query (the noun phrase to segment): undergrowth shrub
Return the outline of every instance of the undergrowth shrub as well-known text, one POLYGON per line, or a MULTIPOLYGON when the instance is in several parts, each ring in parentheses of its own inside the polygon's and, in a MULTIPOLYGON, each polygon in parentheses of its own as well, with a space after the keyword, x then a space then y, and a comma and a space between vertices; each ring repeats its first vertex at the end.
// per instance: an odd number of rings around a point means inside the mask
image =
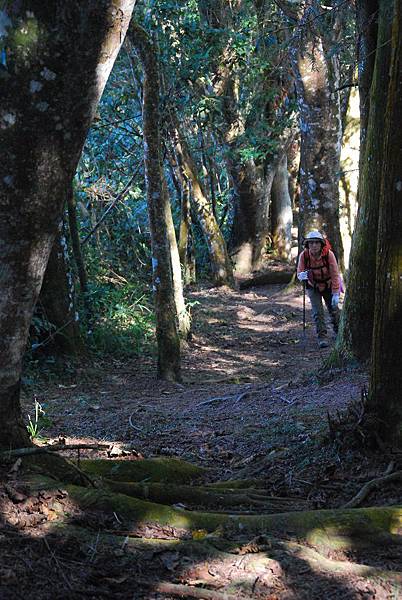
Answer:
POLYGON ((154 339, 154 332, 155 322, 150 300, 149 293, 144 293, 142 284, 127 282, 118 286, 97 280, 90 284, 89 299, 92 313, 94 317, 89 330, 88 337, 94 350, 102 354, 113 354, 121 356, 133 356, 149 350, 154 339))

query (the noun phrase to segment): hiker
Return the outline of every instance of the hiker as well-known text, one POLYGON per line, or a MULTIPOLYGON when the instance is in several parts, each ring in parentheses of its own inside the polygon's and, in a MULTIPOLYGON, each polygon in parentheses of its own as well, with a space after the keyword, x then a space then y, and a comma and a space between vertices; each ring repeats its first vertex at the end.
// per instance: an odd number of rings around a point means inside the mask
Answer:
POLYGON ((304 241, 305 248, 300 255, 297 268, 297 278, 304 284, 311 303, 313 319, 315 323, 320 348, 328 347, 327 332, 322 300, 323 298, 329 313, 335 335, 338 333, 339 317, 339 302, 341 281, 337 261, 329 243, 319 231, 310 231, 304 241))

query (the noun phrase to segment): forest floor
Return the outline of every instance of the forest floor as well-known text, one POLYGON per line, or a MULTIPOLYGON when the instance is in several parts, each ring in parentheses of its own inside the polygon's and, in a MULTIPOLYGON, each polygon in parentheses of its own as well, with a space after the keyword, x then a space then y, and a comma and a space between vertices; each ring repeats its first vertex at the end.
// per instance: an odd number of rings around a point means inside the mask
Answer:
MULTIPOLYGON (((78 444, 105 444, 105 449, 72 451, 69 457, 75 461, 95 457, 134 461, 157 456, 177 457, 208 469, 204 481, 256 479, 270 497, 281 499, 290 511, 339 508, 354 497, 368 481, 402 468, 397 456, 357 450, 352 437, 358 434, 360 402, 368 375, 357 367, 325 366, 332 349, 318 350, 307 302, 307 329, 303 337, 301 289, 274 284, 244 291, 201 287, 191 291, 194 332, 183 353, 183 383, 177 384, 156 381, 154 357, 148 356, 124 360, 93 361, 75 370, 75 375, 27 386, 23 400, 25 413, 33 414, 33 394, 45 409, 48 424, 41 434, 55 443, 78 444), (328 413, 335 420, 352 405, 349 441, 345 430, 329 432, 328 413)), ((18 463, 13 472, 4 475, 5 482, 0 491, 4 524, 0 529, 0 599, 23 598, 101 598, 163 600, 178 598, 253 598, 269 600, 320 599, 399 599, 401 592, 400 573, 390 580, 379 573, 401 569, 402 545, 392 545, 362 550, 353 547, 334 549, 325 557, 337 567, 329 570, 313 557, 282 549, 267 553, 267 542, 261 536, 250 545, 252 536, 244 538, 235 553, 197 563, 175 547, 129 547, 127 539, 118 545, 100 543, 100 531, 111 528, 110 521, 120 522, 118 513, 103 515, 105 528, 90 514, 80 516, 79 525, 91 528, 91 538, 82 540, 70 532, 68 536, 46 529, 54 502, 69 507, 69 499, 62 489, 52 495, 30 494, 18 484, 18 463), (268 564, 247 570, 243 563, 250 553, 263 554, 268 564), (370 576, 363 575, 362 564, 377 570, 370 576), (22 518, 21 501, 30 519, 22 518), (248 580, 249 587, 235 587, 239 582, 248 580)), ((361 506, 393 506, 402 504, 400 481, 378 487, 363 500, 361 506)), ((174 529, 165 529, 157 536, 168 544, 177 538, 174 529)), ((183 502, 175 507, 185 511, 198 509, 183 502)), ((314 547, 304 544, 306 552, 314 553, 314 547)), ((236 505, 230 512, 247 509, 236 505)))

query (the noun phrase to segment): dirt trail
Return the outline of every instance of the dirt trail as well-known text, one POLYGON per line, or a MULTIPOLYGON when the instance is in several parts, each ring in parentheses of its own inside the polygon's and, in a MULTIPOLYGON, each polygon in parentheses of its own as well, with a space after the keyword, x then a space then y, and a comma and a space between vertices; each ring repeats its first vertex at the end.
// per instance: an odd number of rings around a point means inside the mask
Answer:
MULTIPOLYGON (((390 457, 364 454, 328 442, 327 414, 345 409, 366 384, 366 374, 358 369, 319 371, 331 350, 318 351, 312 326, 307 327, 305 346, 302 337, 302 297, 299 289, 271 285, 242 292, 225 289, 199 289, 192 292, 195 334, 183 353, 183 383, 178 385, 155 381, 154 358, 149 355, 127 361, 94 362, 77 371, 74 379, 38 384, 24 398, 24 411, 32 415, 32 397, 35 392, 52 424, 41 433, 51 439, 71 443, 106 442, 107 450, 82 451, 80 456, 112 458, 135 461, 138 457, 175 456, 208 468, 207 481, 246 478, 258 480, 271 503, 286 503, 291 511, 341 506, 358 492, 365 482, 386 471, 390 457)), ((263 536, 230 539, 230 532, 201 543, 179 536, 171 526, 148 530, 144 540, 116 532, 124 527, 124 517, 114 511, 77 510, 71 496, 62 488, 49 492, 34 491, 18 480, 18 460, 13 471, 2 473, 5 483, 0 488, 1 600, 20 598, 56 599, 171 600, 178 597, 246 600, 397 599, 400 591, 400 573, 384 574, 384 570, 396 571, 400 568, 402 545, 362 549, 349 540, 346 548, 334 548, 324 555, 304 540, 275 539, 263 536), (67 521, 55 529, 52 521, 61 509, 67 521)), ((402 502, 400 486, 396 483, 373 493, 365 501, 366 505, 395 505, 402 502)), ((180 505, 177 510, 196 510, 200 507, 180 505)), ((258 505, 262 498, 253 490, 258 505)), ((78 453, 72 452, 70 458, 79 459, 78 453)))
MULTIPOLYGON (((321 485, 326 470, 339 472, 340 467, 333 452, 323 455, 320 440, 327 427, 327 414, 344 409, 353 398, 358 398, 367 376, 360 371, 317 373, 330 351, 318 349, 308 309, 306 339, 303 345, 301 289, 275 285, 242 292, 225 289, 202 289, 192 292, 194 335, 183 354, 183 383, 179 385, 155 381, 153 357, 140 358, 123 363, 116 361, 92 367, 93 374, 83 369, 74 385, 54 384, 39 392, 39 398, 53 424, 43 433, 54 438, 63 437, 68 443, 102 441, 114 446, 113 453, 135 451, 147 457, 157 455, 176 456, 211 468, 211 478, 236 478, 250 472, 269 479, 274 493, 290 493, 311 498, 312 506, 323 507, 342 500, 332 493, 312 492, 321 485), (271 456, 264 467, 260 461, 271 456)), ((345 489, 342 481, 341 497, 347 498, 353 490, 345 489)))

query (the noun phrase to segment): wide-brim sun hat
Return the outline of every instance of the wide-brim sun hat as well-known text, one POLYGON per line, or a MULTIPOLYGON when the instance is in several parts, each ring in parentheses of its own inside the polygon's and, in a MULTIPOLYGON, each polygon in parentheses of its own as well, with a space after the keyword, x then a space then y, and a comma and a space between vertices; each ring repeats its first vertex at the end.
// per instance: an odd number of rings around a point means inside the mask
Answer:
POLYGON ((325 245, 325 241, 323 236, 319 231, 315 230, 313 230, 308 233, 304 240, 305 245, 312 241, 318 241, 323 245, 325 245))

